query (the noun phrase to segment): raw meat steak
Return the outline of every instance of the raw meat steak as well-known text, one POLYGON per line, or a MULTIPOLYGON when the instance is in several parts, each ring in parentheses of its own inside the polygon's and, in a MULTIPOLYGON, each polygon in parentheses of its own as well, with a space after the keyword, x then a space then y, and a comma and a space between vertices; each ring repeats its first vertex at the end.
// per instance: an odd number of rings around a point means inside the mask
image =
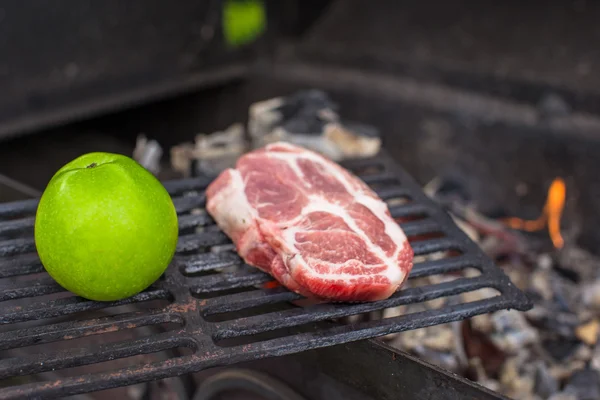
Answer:
POLYGON ((391 216, 386 204, 360 180, 342 167, 316 153, 294 145, 279 142, 246 154, 237 161, 236 168, 225 170, 207 189, 207 209, 219 226, 234 242, 238 252, 245 262, 267 272, 287 288, 310 298, 333 301, 374 301, 390 297, 404 281, 412 268, 413 252, 404 233, 391 216))

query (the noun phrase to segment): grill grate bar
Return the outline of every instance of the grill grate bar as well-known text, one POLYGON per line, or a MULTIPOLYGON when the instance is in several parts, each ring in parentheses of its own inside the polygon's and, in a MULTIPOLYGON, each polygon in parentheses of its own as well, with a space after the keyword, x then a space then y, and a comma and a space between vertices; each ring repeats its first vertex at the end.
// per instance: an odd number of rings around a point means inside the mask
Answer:
POLYGON ((252 272, 246 272, 224 273, 217 275, 204 276, 198 279, 200 282, 196 283, 192 283, 191 292, 198 295, 209 293, 241 288, 247 288, 262 284, 273 280, 274 279, 267 274, 257 270, 255 268, 249 267, 252 268, 252 272))
POLYGON ((177 245, 176 251, 179 253, 194 251, 199 249, 231 243, 230 239, 223 233, 218 231, 202 232, 181 237, 177 245))
MULTIPOLYGON (((216 331, 214 338, 218 340, 233 337, 253 335, 283 328, 288 328, 305 324, 370 312, 386 308, 414 303, 418 303, 471 291, 491 286, 494 282, 484 279, 463 278, 426 287, 410 288, 397 293, 388 299, 377 302, 350 305, 346 304, 321 304, 303 308, 299 308, 270 313, 268 319, 254 316, 215 324, 216 331)), ((248 307, 253 306, 248 303, 248 307)))
POLYGON ((33 238, 19 238, 17 239, 13 239, 0 242, 0 257, 9 257, 17 255, 22 253, 26 253, 35 251, 35 244, 33 238))
POLYGON ((409 203, 404 205, 398 206, 390 206, 389 211, 393 218, 400 218, 420 216, 426 216, 430 214, 430 208, 420 203, 409 203))
MULTIPOLYGON (((361 180, 370 186, 378 185, 382 184, 388 187, 391 186, 400 185, 400 182, 397 177, 390 173, 381 173, 381 174, 361 176, 361 180)), ((378 187, 374 187, 375 191, 377 191, 378 187)))
POLYGON ((21 201, 2 203, 0 205, 0 218, 6 219, 18 217, 29 214, 34 214, 38 204, 40 200, 36 199, 31 199, 27 200, 21 201))
MULTIPOLYGON (((277 288, 275 289, 265 289, 258 291, 234 294, 207 299, 205 305, 202 309, 203 315, 210 315, 229 312, 239 311, 243 309, 281 302, 298 300, 304 297, 288 291, 283 288, 277 288)), ((452 272, 471 267, 478 267, 477 261, 465 256, 460 256, 443 260, 429 261, 415 264, 408 279, 418 278, 431 275, 452 272)), ((392 306, 380 302, 376 303, 378 308, 386 308, 392 306)))
POLYGON ((212 367, 344 343, 461 319, 506 308, 526 310, 531 306, 529 301, 487 257, 454 224, 449 216, 422 193, 420 187, 384 154, 374 159, 353 161, 345 164, 371 186, 388 205, 391 214, 401 226, 408 237, 417 258, 407 284, 389 299, 370 303, 344 304, 320 304, 301 307, 289 303, 304 298, 281 287, 267 289, 264 283, 272 281, 272 277, 248 265, 236 254, 228 237, 220 231, 204 208, 206 201, 204 190, 211 180, 197 178, 164 182, 173 199, 179 216, 180 237, 174 261, 161 280, 143 293, 118 302, 96 302, 83 299, 65 292, 46 275, 36 253, 32 234, 37 200, 0 204, 0 279, 7 278, 0 292, 0 302, 9 300, 0 311, 0 350, 20 349, 23 353, 37 348, 37 344, 47 344, 92 336, 101 340, 108 333, 173 322, 183 326, 154 336, 95 346, 77 345, 68 350, 0 360, 0 379, 87 364, 180 347, 201 346, 201 351, 190 356, 172 358, 166 361, 49 382, 40 382, 0 388, 0 398, 23 398, 71 395, 164 378, 212 367), (381 320, 341 326, 331 320, 435 299, 449 299, 435 304, 442 307, 381 320), (460 303, 463 297, 457 295, 484 288, 496 289, 501 295, 472 303, 460 303), (165 299, 171 302, 168 306, 138 307, 138 303, 165 299), (127 305, 128 310, 121 314, 104 316, 101 310, 127 305), (71 297, 50 300, 36 296, 57 294, 59 291, 71 297), (481 274, 463 278, 467 268, 475 268, 481 274), (413 280, 424 277, 451 273, 439 279, 413 280), (84 312, 101 312, 93 319, 84 312), (45 273, 40 277, 27 275, 45 273))
POLYGON ((32 286, 20 288, 10 289, 4 290, 0 292, 0 302, 4 301, 20 299, 28 297, 34 297, 57 293, 66 291, 60 286, 56 283, 52 283, 44 284, 38 282, 32 286))
POLYGON ((113 371, 89 374, 79 377, 69 377, 62 379, 60 385, 56 385, 52 382, 43 382, 29 383, 21 386, 4 388, 0 392, 4 399, 18 399, 38 397, 51 397, 75 395, 88 392, 87 388, 91 385, 97 390, 102 390, 144 382, 172 377, 203 369, 200 365, 206 365, 206 368, 226 364, 222 361, 219 363, 214 361, 218 357, 200 359, 196 356, 187 356, 148 364, 143 366, 135 366, 117 369, 113 371))
POLYGON ((113 343, 92 348, 75 348, 42 356, 18 357, 0 360, 0 379, 33 374, 85 365, 138 355, 156 352, 182 346, 190 346, 191 342, 187 339, 176 336, 174 332, 167 332, 149 337, 136 340, 113 343))
POLYGON ((17 306, 5 308, 4 312, 0 317, 0 325, 64 316, 71 314, 87 311, 99 310, 105 308, 153 300, 162 300, 169 299, 170 295, 169 292, 163 289, 155 289, 146 291, 126 299, 114 302, 99 302, 87 300, 76 296, 67 298, 36 303, 26 307, 17 306))
POLYGON ((383 188, 375 190, 375 191, 380 198, 385 201, 395 198, 402 198, 411 199, 411 192, 408 188, 402 187, 397 187, 391 186, 389 187, 383 188))
POLYGON ((32 274, 39 273, 45 271, 42 265, 39 261, 36 263, 32 263, 21 265, 15 265, 0 269, 0 279, 3 278, 32 274))
POLYGON ((173 201, 177 214, 181 214, 192 211, 192 210, 197 209, 204 208, 206 200, 203 195, 201 196, 191 196, 177 197, 173 198, 173 201))
POLYGON ((34 223, 35 220, 33 216, 21 219, 4 221, 0 222, 0 237, 10 234, 21 233, 33 233, 34 223))
POLYGON ((11 277, 21 275, 26 275, 45 271, 44 270, 37 254, 28 254, 5 260, 0 260, 0 278, 11 277))
POLYGON ((400 223, 400 225, 404 232, 406 236, 410 238, 410 237, 414 236, 427 234, 440 232, 441 228, 439 224, 434 220, 428 217, 427 219, 415 221, 400 223))
POLYGON ((239 293, 203 300, 207 303, 201 309, 203 316, 208 316, 223 313, 239 311, 244 309, 283 302, 290 302, 304 298, 300 295, 289 291, 282 287, 278 287, 273 289, 266 289, 249 292, 239 293))
POLYGON ((151 310, 147 312, 135 312, 86 320, 76 321, 72 321, 0 333, 0 350, 15 348, 53 342, 61 340, 69 340, 87 336, 102 334, 127 329, 131 329, 144 326, 172 322, 183 323, 183 319, 178 315, 166 312, 162 310, 151 310))
POLYGON ((168 193, 172 196, 181 194, 185 192, 194 191, 201 191, 205 189, 211 182, 214 178, 197 177, 191 178, 165 181, 163 184, 168 193))
POLYGON ((439 239, 425 240, 411 243, 415 256, 430 254, 436 252, 443 251, 456 250, 454 251, 464 252, 464 247, 459 243, 455 240, 450 238, 443 238, 439 239))
POLYGON ((179 230, 181 231, 187 229, 203 226, 214 225, 214 221, 205 211, 200 214, 184 215, 179 217, 179 230))
POLYGON ((511 307, 512 302, 508 300, 500 301, 492 298, 466 304, 446 310, 443 316, 433 310, 384 320, 329 329, 318 333, 306 333, 243 346, 239 348, 230 348, 231 353, 226 353, 224 348, 202 357, 195 355, 175 358, 170 360, 156 362, 140 366, 127 367, 108 372, 89 374, 79 377, 66 378, 61 381, 61 385, 57 386, 52 383, 31 383, 16 387, 2 389, 1 393, 5 399, 29 398, 34 396, 69 396, 87 392, 90 386, 97 390, 101 390, 180 375, 205 369, 248 361, 256 358, 272 357, 356 341, 417 328, 455 321, 481 314, 511 307))
MULTIPOLYGON (((261 342, 244 345, 244 350, 250 353, 277 356, 287 354, 305 349, 311 349, 340 344, 351 341, 368 339, 374 337, 378 337, 393 333, 440 324, 451 322, 481 314, 495 311, 511 307, 512 301, 499 296, 486 299, 443 308, 442 310, 430 310, 408 314, 397 317, 348 325, 336 325, 328 329, 324 329, 317 332, 301 333, 289 337, 272 339, 261 342)), ((235 347, 236 354, 243 346, 235 347)))
POLYGON ((179 264, 182 265, 182 272, 186 275, 193 275, 202 272, 235 266, 243 264, 243 260, 236 254, 232 252, 224 252, 220 253, 204 253, 192 256, 185 260, 179 259, 179 264))
POLYGON ((472 257, 462 256, 455 257, 447 258, 441 260, 427 261, 415 264, 409 276, 409 279, 419 278, 434 275, 458 271, 469 267, 474 268, 480 267, 478 260, 472 257))

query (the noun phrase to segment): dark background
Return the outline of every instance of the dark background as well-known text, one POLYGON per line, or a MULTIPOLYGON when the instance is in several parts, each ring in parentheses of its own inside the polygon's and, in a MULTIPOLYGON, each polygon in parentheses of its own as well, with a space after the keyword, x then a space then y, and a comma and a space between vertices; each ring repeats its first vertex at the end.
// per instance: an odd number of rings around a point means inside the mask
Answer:
MULTIPOLYGON (((327 90, 340 105, 342 117, 375 125, 383 134, 387 150, 424 185, 435 176, 448 175, 461 182, 484 212, 512 214, 535 219, 541 210, 548 185, 557 175, 566 178, 569 197, 563 227, 580 244, 598 253, 600 183, 596 173, 600 152, 600 79, 596 71, 600 61, 600 2, 586 1, 521 2, 517 1, 358 1, 269 1, 269 31, 259 42, 237 50, 226 49, 219 34, 221 1, 158 1, 78 0, 25 2, 0 0, 0 173, 40 190, 59 166, 86 151, 112 151, 130 154, 140 132, 159 141, 165 149, 164 164, 168 166, 168 147, 192 139, 196 133, 214 131, 246 118, 250 103, 311 86, 327 90)), ((21 198, 23 194, 5 189, 0 194, 4 200, 21 198)))

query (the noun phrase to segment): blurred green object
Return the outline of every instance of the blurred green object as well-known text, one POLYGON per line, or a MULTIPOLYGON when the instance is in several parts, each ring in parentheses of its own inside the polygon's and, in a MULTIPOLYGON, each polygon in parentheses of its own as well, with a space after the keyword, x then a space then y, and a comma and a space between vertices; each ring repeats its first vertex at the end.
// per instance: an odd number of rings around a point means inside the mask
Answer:
POLYGON ((223 12, 223 32, 227 44, 233 47, 237 47, 253 41, 263 33, 266 27, 266 14, 264 5, 262 0, 225 0, 225 4, 223 12))

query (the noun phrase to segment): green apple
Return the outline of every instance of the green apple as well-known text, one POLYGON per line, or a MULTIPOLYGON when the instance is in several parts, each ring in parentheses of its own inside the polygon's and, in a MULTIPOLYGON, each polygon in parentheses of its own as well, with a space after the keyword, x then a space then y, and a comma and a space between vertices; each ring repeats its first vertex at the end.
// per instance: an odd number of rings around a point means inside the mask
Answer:
POLYGON ((117 154, 95 152, 83 155, 70 162, 57 171, 48 184, 40 200, 35 219, 35 244, 44 268, 62 287, 84 298, 100 301, 114 301, 129 297, 147 288, 161 276, 173 258, 178 238, 178 222, 175 207, 165 188, 153 175, 131 158, 117 154))

